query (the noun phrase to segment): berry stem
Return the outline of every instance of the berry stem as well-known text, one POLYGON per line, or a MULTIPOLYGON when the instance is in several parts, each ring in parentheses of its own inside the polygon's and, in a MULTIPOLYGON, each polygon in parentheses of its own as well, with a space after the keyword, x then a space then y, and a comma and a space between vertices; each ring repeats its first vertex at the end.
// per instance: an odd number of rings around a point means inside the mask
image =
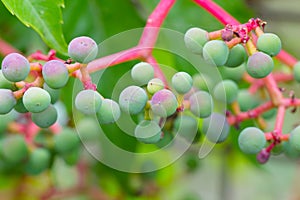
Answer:
POLYGON ((92 80, 85 64, 81 64, 80 73, 81 71, 81 79, 80 79, 84 87, 84 89, 90 89, 95 91, 97 89, 95 84, 93 84, 92 80))
POLYGON ((282 134, 282 129, 284 121, 285 113, 285 106, 282 105, 278 107, 277 115, 275 125, 274 134, 276 134, 278 136, 282 134))
POLYGON ((164 75, 164 74, 160 68, 155 58, 153 58, 155 57, 151 55, 149 56, 144 60, 149 63, 153 66, 154 70, 154 76, 157 78, 161 79, 163 82, 165 86, 166 89, 168 86, 168 84, 165 76, 164 75))

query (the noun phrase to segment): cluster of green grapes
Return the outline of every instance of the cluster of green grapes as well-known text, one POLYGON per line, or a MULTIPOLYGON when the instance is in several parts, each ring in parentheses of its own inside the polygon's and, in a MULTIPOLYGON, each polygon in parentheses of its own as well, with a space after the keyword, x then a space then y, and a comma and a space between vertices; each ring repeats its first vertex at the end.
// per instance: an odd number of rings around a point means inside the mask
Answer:
MULTIPOLYGON (((210 39, 207 31, 200 28, 190 28, 185 34, 184 40, 187 48, 195 54, 200 54, 209 64, 222 68, 243 68, 253 79, 260 79, 269 75, 272 71, 274 67, 273 57, 277 55, 281 50, 281 40, 276 34, 270 33, 265 33, 261 32, 258 36, 255 46, 251 45, 252 41, 248 45, 248 40, 237 40, 237 43, 233 45, 228 42, 239 36, 232 34, 229 39, 227 32, 223 38, 222 33, 218 39, 210 39)), ((278 154, 284 152, 288 155, 294 157, 300 155, 299 140, 300 135, 299 126, 290 132, 290 136, 288 141, 284 141, 276 140, 271 148, 266 148, 267 142, 265 134, 260 128, 254 127, 247 127, 240 132, 238 139, 238 143, 241 150, 247 154, 258 154, 257 158, 259 162, 263 163, 267 161, 271 153, 278 154)), ((251 93, 245 89, 239 89, 238 85, 233 80, 224 80, 216 85, 212 93, 215 100, 223 102, 230 105, 237 103, 240 111, 245 112, 255 108, 270 99, 260 95, 251 93)), ((299 83, 300 61, 293 66, 293 75, 295 80, 299 83)), ((262 114, 263 118, 268 119, 276 114, 276 107, 262 114)), ((201 89, 208 89, 203 86, 203 79, 199 77, 196 80, 201 89)), ((242 80, 240 76, 238 80, 242 80)))

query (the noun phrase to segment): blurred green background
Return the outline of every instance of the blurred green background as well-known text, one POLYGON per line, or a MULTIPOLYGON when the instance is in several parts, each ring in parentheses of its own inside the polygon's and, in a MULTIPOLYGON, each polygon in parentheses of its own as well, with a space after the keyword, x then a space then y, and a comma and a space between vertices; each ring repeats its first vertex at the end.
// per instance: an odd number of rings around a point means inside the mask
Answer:
MULTIPOLYGON (((242 154, 236 145, 236 137, 237 131, 232 130, 231 136, 226 143, 219 145, 204 159, 197 158, 198 146, 194 146, 177 161, 165 169, 150 174, 129 174, 110 169, 100 163, 93 161, 89 169, 89 182, 99 188, 110 197, 107 199, 143 199, 190 200, 194 199, 213 200, 265 200, 300 199, 299 181, 300 177, 300 163, 295 159, 290 159, 283 156, 272 156, 270 161, 264 165, 257 165, 254 158, 242 154)), ((159 1, 139 0, 65 0, 65 7, 63 11, 63 30, 67 42, 77 36, 86 35, 92 37, 96 42, 100 43, 112 36, 131 29, 143 27, 147 18, 159 1)), ((217 0, 218 3, 241 22, 246 22, 249 18, 258 17, 268 22, 265 32, 274 32, 282 39, 283 47, 293 55, 299 58, 300 9, 299 0, 267 0, 263 1, 255 0, 217 0)), ((76 182, 77 178, 74 167, 68 167, 59 159, 51 172, 35 177, 26 177, 16 174, 0 173, 0 199, 38 199, 36 193, 45 189, 52 178, 58 188, 69 188, 76 182), (18 193, 20 185, 26 188, 23 192, 18 193)), ((32 29, 26 27, 7 11, 5 7, 0 2, 0 37, 27 55, 41 49, 45 54, 49 49, 32 29)), ((178 0, 165 21, 163 27, 184 33, 187 29, 194 26, 201 27, 209 31, 220 30, 223 26, 201 8, 189 0, 178 0)), ((108 69, 102 81, 109 84, 99 86, 99 91, 106 96, 110 97, 113 84, 136 62, 130 62, 108 69)), ((119 145, 134 151, 138 145, 134 139, 124 136, 121 132, 111 139, 119 145)), ((174 55, 166 56, 160 52, 156 52, 159 61, 172 65, 179 71, 182 61, 174 55)), ((62 94, 61 100, 66 104, 70 115, 72 106, 72 80, 62 94)), ((284 129, 288 131, 298 117, 299 113, 292 115, 288 113, 284 129)), ((85 193, 62 199, 89 199, 85 193)), ((108 130, 116 131, 116 127, 107 127, 108 130)), ((299 86, 293 85, 294 90, 298 91, 299 86)), ((270 122, 271 128, 274 120, 273 118, 270 122)))

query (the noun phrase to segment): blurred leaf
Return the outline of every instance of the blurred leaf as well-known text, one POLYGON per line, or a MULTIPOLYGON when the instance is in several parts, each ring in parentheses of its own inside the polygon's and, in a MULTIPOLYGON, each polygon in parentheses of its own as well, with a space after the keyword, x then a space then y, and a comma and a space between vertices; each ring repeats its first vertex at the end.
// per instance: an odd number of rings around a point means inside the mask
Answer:
POLYGON ((61 24, 62 24, 62 16, 61 9, 64 5, 63 0, 46 0, 42 1, 34 0, 2 0, 3 3, 10 12, 14 15, 27 26, 33 28, 42 38, 50 47, 56 50, 61 53, 66 54, 66 48, 67 46, 63 36, 61 24))

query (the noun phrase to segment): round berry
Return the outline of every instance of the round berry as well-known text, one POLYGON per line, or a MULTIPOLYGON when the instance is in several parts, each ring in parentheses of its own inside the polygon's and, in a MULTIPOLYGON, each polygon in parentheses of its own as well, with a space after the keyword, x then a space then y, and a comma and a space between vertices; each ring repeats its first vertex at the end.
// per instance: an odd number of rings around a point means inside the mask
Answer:
POLYGON ((71 58, 76 61, 82 63, 88 63, 95 59, 98 53, 98 47, 95 41, 89 37, 83 36, 75 38, 69 43, 68 48, 68 53, 71 58))
POLYGON ((99 111, 100 108, 102 104, 102 98, 100 94, 96 91, 92 90, 81 90, 77 95, 75 99, 75 105, 76 109, 77 109, 84 114, 89 115, 94 114, 99 111))
POLYGON ((266 144, 266 139, 263 131, 255 127, 248 127, 241 132, 238 138, 238 143, 241 150, 245 153, 250 154, 254 154, 258 153, 263 149, 266 144))
POLYGON ((238 87, 236 83, 231 80, 224 80, 220 82, 214 87, 214 89, 213 94, 216 99, 222 102, 229 104, 233 102, 237 99, 238 93, 238 87))
POLYGON ((41 148, 37 148, 32 151, 29 157, 29 159, 25 166, 26 172, 30 174, 35 175, 39 174, 48 168, 50 164, 51 155, 49 151, 47 149, 41 148))
POLYGON ((19 135, 11 135, 4 138, 2 144, 2 148, 1 150, 3 158, 10 163, 18 163, 22 161, 26 158, 28 154, 28 150, 27 145, 23 136, 19 135))
POLYGON ((0 88, 7 89, 13 89, 11 90, 15 89, 15 86, 13 82, 7 80, 4 76, 2 72, 2 70, 0 70, 0 88))
POLYGON ((202 74, 195 74, 195 76, 194 74, 192 78, 193 80, 193 86, 198 89, 200 90, 209 91, 208 86, 211 82, 211 80, 209 76, 202 74))
POLYGON ((188 141, 193 141, 197 133, 198 127, 198 121, 193 117, 185 115, 179 115, 175 120, 173 126, 173 132, 180 135, 180 136, 184 138, 188 141))
POLYGON ((147 102, 148 98, 148 97, 145 91, 141 88, 137 86, 128 86, 120 93, 119 100, 119 104, 122 111, 132 114, 137 114, 141 112, 144 108, 147 102))
POLYGON ((13 109, 17 102, 12 91, 8 89, 0 89, 0 114, 6 114, 8 113, 13 109))
POLYGON ((27 113, 28 111, 25 107, 23 103, 23 98, 19 98, 21 99, 18 99, 16 105, 14 107, 15 110, 20 113, 27 113))
POLYGON ((50 105, 50 106, 41 112, 37 113, 32 113, 32 115, 31 117, 33 122, 38 126, 42 128, 47 128, 53 125, 57 120, 58 116, 56 108, 52 105, 50 105))
POLYGON ((224 41, 218 40, 211 40, 206 43, 203 48, 203 56, 206 61, 217 66, 221 66, 225 64, 228 58, 229 53, 229 49, 227 45, 224 41))
POLYGON ((203 47, 206 42, 208 42, 209 38, 208 33, 207 31, 200 28, 193 27, 188 30, 187 31, 184 36, 184 41, 187 48, 188 49, 193 53, 196 54, 202 54, 203 47))
POLYGON ((241 65, 241 64, 245 62, 247 55, 245 48, 241 44, 237 44, 239 45, 236 45, 232 48, 230 49, 227 61, 226 60, 225 66, 230 67, 237 67, 241 65))
POLYGON ((292 130, 290 134, 289 141, 289 142, 292 147, 293 148, 300 152, 300 146, 299 141, 300 143, 300 126, 298 126, 292 130))
POLYGON ((147 87, 148 92, 151 94, 153 94, 164 88, 164 84, 162 80, 158 78, 153 78, 155 79, 152 79, 148 82, 147 87))
POLYGON ((280 51, 282 47, 281 41, 279 37, 275 34, 271 33, 264 33, 258 37, 257 44, 257 49, 271 56, 276 56, 280 51))
POLYGON ((190 104, 190 109, 193 114, 197 117, 204 118, 208 117, 211 115, 213 108, 213 101, 211 95, 207 92, 203 91, 199 91, 190 96, 189 100, 190 104))
POLYGON ((298 61, 293 67, 293 71, 294 79, 298 82, 300 82, 300 61, 298 61))
POLYGON ((69 77, 69 75, 68 70, 63 62, 55 60, 51 60, 51 61, 46 62, 43 67, 42 70, 43 77, 48 86, 54 89, 62 88, 63 87, 67 84, 69 77))
POLYGON ((20 54, 16 53, 12 53, 10 54, 9 54, 3 59, 2 64, 2 72, 5 78, 10 81, 15 82, 21 81, 25 79, 28 75, 30 71, 30 64, 28 60, 23 56, 20 54))
POLYGON ((161 136, 161 129, 157 123, 153 121, 145 120, 143 120, 136 126, 134 134, 137 139, 141 142, 149 144, 156 143, 160 140, 161 136))
POLYGON ((90 118, 83 118, 77 123, 76 124, 76 128, 82 142, 93 142, 98 141, 98 140, 100 137, 99 124, 97 120, 98 119, 90 118))
POLYGON ((51 100, 51 98, 48 92, 45 90, 41 88, 37 87, 32 87, 27 90, 26 91, 23 96, 23 103, 25 107, 29 112, 36 113, 41 112, 47 108, 50 104, 51 100))
POLYGON ((162 117, 166 117, 172 115, 176 110, 178 106, 178 103, 176 97, 170 90, 164 89, 157 92, 153 95, 150 104, 151 102, 151 107, 152 111, 154 114, 162 117))
POLYGON ((258 99, 255 95, 250 93, 249 91, 245 89, 246 90, 240 90, 238 93, 237 100, 239 104, 241 112, 245 112, 254 108, 260 104, 258 103, 260 103, 258 99))
POLYGON ((212 113, 209 117, 204 119, 203 122, 202 126, 202 130, 208 140, 214 143, 220 143, 224 141, 225 141, 228 136, 230 127, 227 121, 225 116, 221 114, 217 113, 212 113))
POLYGON ((251 77, 256 78, 263 78, 270 74, 272 71, 274 67, 274 64, 272 59, 269 55, 262 52, 256 52, 248 58, 247 64, 246 66, 246 70, 251 77))
POLYGON ((97 117, 99 121, 100 124, 105 124, 112 123, 118 120, 121 114, 120 108, 118 104, 114 101, 110 99, 104 99, 102 102, 102 104, 99 111, 97 113, 97 117))
POLYGON ((152 65, 146 62, 140 62, 133 66, 133 68, 131 70, 131 76, 134 81, 139 85, 146 85, 148 82, 149 81, 154 78, 154 70, 152 65))
POLYGON ((57 102, 59 98, 60 94, 60 90, 59 89, 55 89, 51 88, 45 83, 44 82, 43 89, 46 90, 48 92, 51 98, 51 104, 53 104, 57 102))
POLYGON ((54 149, 59 153, 63 154, 67 152, 69 152, 76 148, 80 145, 80 141, 76 133, 73 129, 65 128, 59 133, 54 135, 54 149))
POLYGON ((192 78, 188 73, 184 72, 178 72, 174 75, 173 76, 171 81, 172 83, 172 85, 176 91, 177 92, 180 94, 184 94, 188 92, 192 88, 193 84, 193 82, 192 78))

